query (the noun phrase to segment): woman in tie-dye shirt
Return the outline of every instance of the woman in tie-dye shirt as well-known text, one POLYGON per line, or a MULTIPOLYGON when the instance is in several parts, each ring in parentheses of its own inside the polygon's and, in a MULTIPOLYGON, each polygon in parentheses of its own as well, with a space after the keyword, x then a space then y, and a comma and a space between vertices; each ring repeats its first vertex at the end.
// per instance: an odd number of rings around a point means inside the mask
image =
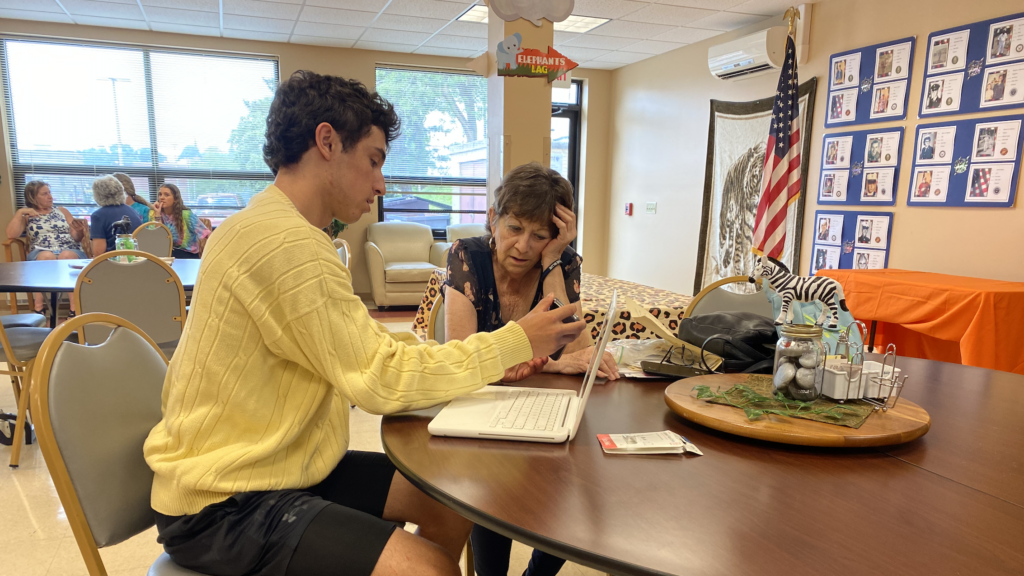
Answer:
POLYGON ((170 229, 173 239, 173 245, 172 256, 176 258, 187 258, 196 259, 200 258, 206 240, 211 232, 201 221, 195 213, 184 206, 180 189, 173 183, 165 182, 158 191, 158 198, 149 212, 149 221, 161 222, 170 229))

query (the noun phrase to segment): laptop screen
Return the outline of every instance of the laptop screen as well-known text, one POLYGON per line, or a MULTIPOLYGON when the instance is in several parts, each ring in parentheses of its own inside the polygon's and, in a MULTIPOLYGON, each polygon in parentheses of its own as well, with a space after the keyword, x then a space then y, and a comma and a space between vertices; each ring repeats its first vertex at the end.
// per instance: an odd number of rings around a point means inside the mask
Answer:
POLYGON ((571 434, 575 434, 582 419, 584 409, 596 378, 602 357, 611 334, 611 328, 617 318, 617 290, 613 290, 613 292, 602 328, 599 334, 592 357, 585 376, 575 422, 571 429, 571 434))

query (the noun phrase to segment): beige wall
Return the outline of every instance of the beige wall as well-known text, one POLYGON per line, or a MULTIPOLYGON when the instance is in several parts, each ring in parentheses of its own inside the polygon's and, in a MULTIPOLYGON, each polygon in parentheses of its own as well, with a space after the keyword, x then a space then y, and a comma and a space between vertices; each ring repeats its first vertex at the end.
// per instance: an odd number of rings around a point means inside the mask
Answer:
MULTIPOLYGON (((706 66, 707 47, 773 25, 782 25, 781 18, 764 22, 613 71, 612 102, 608 275, 685 293, 692 292, 698 244, 710 99, 747 101, 772 95, 779 77, 775 73, 729 83, 712 78, 706 66), (652 217, 643 213, 646 201, 658 201, 658 214, 652 217), (634 202, 634 217, 623 216, 621 208, 625 202, 634 202)), ((913 35, 918 36, 906 121, 874 124, 869 128, 901 127, 913 139, 929 32, 1021 11, 1020 0, 988 0, 971 4, 969 10, 954 0, 828 0, 813 6, 808 61, 799 68, 801 81, 816 75, 819 79, 810 160, 801 270, 808 272, 813 222, 826 103, 829 56, 833 53, 913 35)), ((907 207, 906 198, 911 172, 913 146, 905 143, 896 206, 866 209, 895 212, 889 267, 1018 281, 1024 281, 1024 260, 1017 252, 1024 243, 1024 215, 1019 205, 1009 209, 981 208, 970 209, 907 207)), ((830 131, 867 128, 860 126, 830 131)), ((1000 114, 996 112, 971 117, 1000 114)))
MULTIPOLYGON (((360 80, 373 90, 375 83, 375 66, 380 63, 456 68, 468 68, 465 59, 252 41, 82 26, 0 19, 0 33, 32 35, 196 49, 252 53, 279 56, 281 77, 286 78, 295 70, 306 69, 360 80)), ((363 248, 366 226, 376 221, 376 206, 372 212, 341 234, 352 246, 351 266, 355 292, 365 294, 371 292, 363 248)), ((12 178, 6 137, 0 140, 0 223, 6 223, 13 215, 14 195, 10 185, 12 178)), ((579 77, 593 78, 592 100, 599 111, 595 121, 608 122, 608 107, 609 73, 605 71, 580 71, 579 77)), ((604 203, 607 189, 606 172, 603 167, 592 175, 588 172, 588 181, 594 188, 596 197, 604 203)), ((606 164, 607 152, 603 142, 597 153, 602 165, 606 164)), ((603 246, 597 244, 592 251, 604 256, 603 246)), ((602 218, 603 211, 599 208, 591 213, 597 218, 602 218)), ((597 134, 605 134, 606 126, 594 129, 597 134)), ((593 227, 599 231, 603 226, 603 222, 593 227)))

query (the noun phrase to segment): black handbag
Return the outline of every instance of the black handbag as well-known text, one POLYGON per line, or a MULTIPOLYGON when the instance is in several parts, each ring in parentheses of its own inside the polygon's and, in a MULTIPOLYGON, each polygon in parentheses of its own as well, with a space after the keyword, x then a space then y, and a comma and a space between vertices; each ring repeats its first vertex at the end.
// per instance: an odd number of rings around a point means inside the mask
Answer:
POLYGON ((775 346, 778 336, 773 320, 753 313, 752 312, 719 312, 699 315, 684 319, 680 323, 678 338, 686 342, 723 358, 722 370, 728 372, 771 373, 773 365, 775 346))

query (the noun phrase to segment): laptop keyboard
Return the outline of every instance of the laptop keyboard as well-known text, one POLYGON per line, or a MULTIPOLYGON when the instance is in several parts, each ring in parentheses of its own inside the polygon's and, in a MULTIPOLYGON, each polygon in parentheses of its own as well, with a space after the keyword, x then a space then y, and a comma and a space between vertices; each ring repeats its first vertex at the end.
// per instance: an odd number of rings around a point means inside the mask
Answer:
POLYGON ((559 394, 542 391, 527 391, 512 391, 490 422, 489 428, 497 428, 552 431, 556 425, 556 421, 563 405, 571 396, 563 393, 559 394))

